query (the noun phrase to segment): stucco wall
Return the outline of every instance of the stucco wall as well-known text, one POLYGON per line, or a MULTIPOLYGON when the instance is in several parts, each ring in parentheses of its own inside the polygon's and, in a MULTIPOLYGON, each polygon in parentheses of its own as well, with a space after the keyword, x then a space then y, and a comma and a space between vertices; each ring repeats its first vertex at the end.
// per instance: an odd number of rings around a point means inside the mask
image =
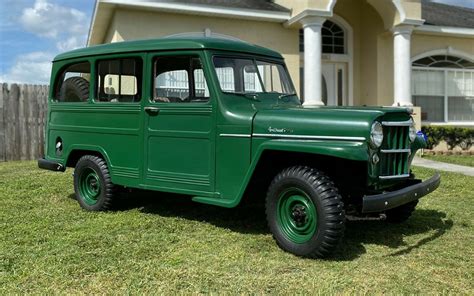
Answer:
POLYGON ((250 20, 186 15, 158 12, 151 12, 136 10, 124 10, 118 9, 115 14, 114 21, 111 26, 107 35, 106 43, 112 41, 114 37, 119 37, 117 41, 124 40, 154 38, 186 32, 203 32, 208 27, 212 32, 221 34, 230 35, 251 43, 257 44, 280 52, 284 57, 295 85, 295 87, 299 86, 299 41, 298 29, 293 29, 285 28, 281 23, 265 22, 261 22, 250 20))
POLYGON ((454 50, 460 51, 470 55, 474 55, 474 38, 449 37, 443 36, 427 35, 426 33, 416 32, 416 30, 412 36, 412 42, 411 51, 412 57, 432 50, 442 49, 446 49, 449 47, 454 50))

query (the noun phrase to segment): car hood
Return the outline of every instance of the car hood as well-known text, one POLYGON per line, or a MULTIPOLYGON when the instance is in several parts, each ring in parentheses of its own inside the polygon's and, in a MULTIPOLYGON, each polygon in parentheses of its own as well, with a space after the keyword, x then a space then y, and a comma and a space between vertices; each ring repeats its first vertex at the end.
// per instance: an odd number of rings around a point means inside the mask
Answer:
POLYGON ((302 138, 321 137, 321 139, 327 138, 342 139, 346 140, 368 138, 372 123, 376 120, 404 121, 408 120, 410 116, 406 108, 380 107, 331 107, 327 106, 313 107, 297 106, 299 107, 275 107, 268 109, 258 111, 254 117, 253 134, 259 136, 280 136, 289 138, 303 136, 302 138))

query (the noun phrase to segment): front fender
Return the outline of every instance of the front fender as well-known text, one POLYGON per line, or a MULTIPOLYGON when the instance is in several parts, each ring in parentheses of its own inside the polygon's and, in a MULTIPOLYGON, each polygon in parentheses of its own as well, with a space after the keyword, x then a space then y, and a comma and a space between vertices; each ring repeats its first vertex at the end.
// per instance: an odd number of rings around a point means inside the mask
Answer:
POLYGON ((308 140, 295 140, 277 139, 267 140, 253 139, 251 147, 255 147, 252 152, 252 160, 241 187, 238 195, 234 197, 222 198, 218 199, 205 197, 194 197, 193 200, 197 202, 206 203, 231 208, 237 206, 240 202, 245 192, 262 155, 266 151, 278 151, 295 152, 308 153, 359 161, 368 161, 368 148, 366 142, 358 141, 330 141, 308 140))

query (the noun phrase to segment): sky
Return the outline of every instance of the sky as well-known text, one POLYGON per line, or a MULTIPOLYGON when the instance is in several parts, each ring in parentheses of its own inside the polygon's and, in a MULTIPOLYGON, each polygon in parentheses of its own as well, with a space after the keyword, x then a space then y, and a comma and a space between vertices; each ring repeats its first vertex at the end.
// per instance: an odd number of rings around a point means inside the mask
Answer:
MULTIPOLYGON (((96 0, 0 0, 0 82, 42 84, 48 84, 50 75, 52 58, 59 53, 85 46, 92 15, 96 0)), ((469 7, 474 9, 474 0, 433 0, 431 1, 461 6, 469 7)))

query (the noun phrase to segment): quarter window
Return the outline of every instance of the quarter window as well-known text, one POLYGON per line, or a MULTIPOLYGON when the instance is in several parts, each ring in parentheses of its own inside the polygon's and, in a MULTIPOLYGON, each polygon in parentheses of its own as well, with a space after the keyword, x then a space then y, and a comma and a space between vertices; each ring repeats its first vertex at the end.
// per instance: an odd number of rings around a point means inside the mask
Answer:
POLYGON ((87 102, 89 97, 90 79, 90 62, 80 62, 82 63, 73 64, 68 66, 63 70, 56 83, 56 87, 54 97, 54 101, 59 102, 87 102))
POLYGON ((98 66, 97 100, 104 102, 139 102, 141 98, 141 87, 142 65, 141 59, 118 59, 114 60, 99 61, 98 66))

